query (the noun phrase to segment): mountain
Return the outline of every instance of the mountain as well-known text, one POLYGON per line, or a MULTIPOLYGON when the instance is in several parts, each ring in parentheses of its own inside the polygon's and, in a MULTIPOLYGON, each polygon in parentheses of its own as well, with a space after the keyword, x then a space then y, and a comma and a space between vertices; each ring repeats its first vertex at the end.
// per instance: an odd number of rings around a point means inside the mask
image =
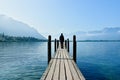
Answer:
POLYGON ((37 32, 38 31, 28 25, 24 23, 17 21, 11 18, 4 15, 0 15, 0 33, 5 33, 3 34, 13 36, 26 37, 33 37, 41 39, 45 39, 42 35, 37 32))
POLYGON ((68 35, 70 38, 71 40, 72 38, 71 34, 72 35, 76 35, 77 36, 77 40, 120 40, 120 27, 108 27, 101 30, 91 31, 80 31, 68 34, 68 35))

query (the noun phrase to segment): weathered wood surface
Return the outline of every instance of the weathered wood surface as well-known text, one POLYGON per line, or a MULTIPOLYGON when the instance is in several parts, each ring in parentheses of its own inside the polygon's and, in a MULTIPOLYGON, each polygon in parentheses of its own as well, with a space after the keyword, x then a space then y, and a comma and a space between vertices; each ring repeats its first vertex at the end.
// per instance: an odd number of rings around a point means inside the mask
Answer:
POLYGON ((76 64, 73 60, 74 59, 71 59, 68 53, 67 49, 61 49, 59 45, 59 48, 58 48, 54 57, 54 58, 51 59, 49 64, 46 70, 43 74, 43 75, 40 80, 85 80, 84 76, 82 74, 78 68, 76 64))

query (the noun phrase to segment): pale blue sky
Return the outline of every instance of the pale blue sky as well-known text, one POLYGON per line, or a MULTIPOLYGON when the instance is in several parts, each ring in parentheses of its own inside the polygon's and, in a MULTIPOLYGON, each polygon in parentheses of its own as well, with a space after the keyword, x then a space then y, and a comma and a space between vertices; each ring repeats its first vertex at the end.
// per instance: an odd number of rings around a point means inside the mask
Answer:
POLYGON ((120 0, 0 0, 0 14, 6 15, 13 18, 14 19, 24 22, 38 30, 41 33, 45 35, 51 34, 62 33, 60 32, 67 33, 79 31, 83 31, 98 30, 102 29, 105 27, 120 27, 120 0))

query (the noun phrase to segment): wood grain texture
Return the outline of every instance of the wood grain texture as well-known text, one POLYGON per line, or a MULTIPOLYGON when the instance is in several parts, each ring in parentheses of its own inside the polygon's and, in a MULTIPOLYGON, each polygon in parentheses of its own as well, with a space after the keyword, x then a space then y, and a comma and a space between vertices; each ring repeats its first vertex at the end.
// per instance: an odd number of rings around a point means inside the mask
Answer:
POLYGON ((72 57, 70 57, 68 52, 67 49, 63 48, 65 49, 61 49, 59 44, 59 47, 56 52, 54 56, 51 60, 47 68, 43 74, 40 80, 85 80, 85 79, 81 72, 74 61, 72 61, 74 60, 70 58, 72 57))

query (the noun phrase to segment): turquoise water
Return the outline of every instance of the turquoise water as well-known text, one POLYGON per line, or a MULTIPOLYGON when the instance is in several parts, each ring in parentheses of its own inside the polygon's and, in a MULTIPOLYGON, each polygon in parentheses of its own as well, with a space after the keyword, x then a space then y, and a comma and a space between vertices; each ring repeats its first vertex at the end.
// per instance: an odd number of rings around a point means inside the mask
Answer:
POLYGON ((12 42, 14 43, 0 43, 0 80, 39 80, 47 65, 46 60, 47 62, 47 50, 46 48, 47 44, 42 42, 25 43, 16 43, 12 42))
POLYGON ((86 78, 88 80, 120 80, 120 42, 85 42, 83 43, 78 43, 78 52, 77 63, 80 69, 86 78))
MULTIPOLYGON (((13 42, 9 43, 5 42, 6 43, 0 43, 0 80, 39 80, 42 74, 46 68, 47 66, 47 43, 45 42, 23 42, 19 43, 13 42)), ((85 76, 86 80, 120 80, 120 61, 119 63, 120 57, 120 42, 78 42, 77 45, 77 64, 84 76, 85 76)), ((70 50, 72 56, 72 42, 70 45, 71 52, 70 50)), ((54 52, 53 48, 52 47, 52 52, 54 52)))

